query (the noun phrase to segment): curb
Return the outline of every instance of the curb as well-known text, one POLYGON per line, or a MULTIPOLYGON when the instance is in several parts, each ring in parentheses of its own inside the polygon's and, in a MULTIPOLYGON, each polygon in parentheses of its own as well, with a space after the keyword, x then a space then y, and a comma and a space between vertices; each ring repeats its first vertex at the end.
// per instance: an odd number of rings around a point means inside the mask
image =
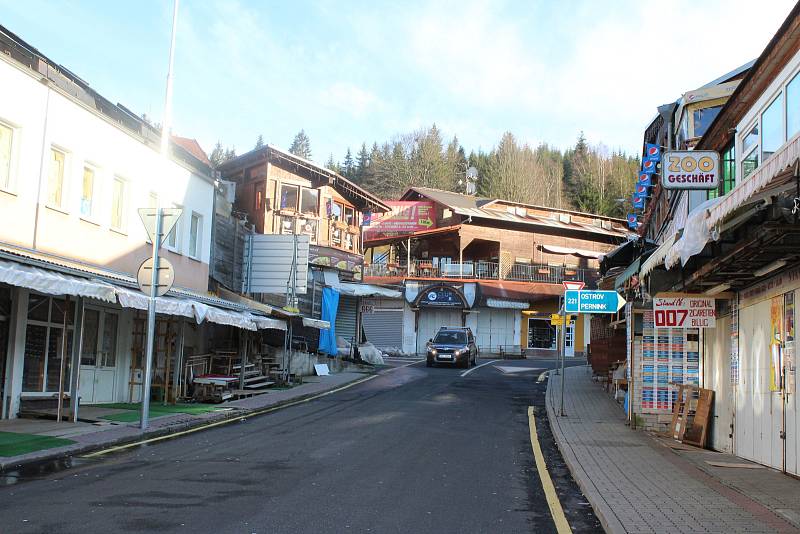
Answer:
POLYGON ((552 401, 552 395, 551 380, 547 380, 547 387, 545 395, 545 403, 549 422, 554 439, 573 478, 583 494, 587 499, 605 531, 612 534, 628 532, 617 518, 612 509, 599 496, 599 492, 586 474, 571 447, 565 442, 552 401))
POLYGON ((59 460, 127 445, 149 439, 160 438, 168 439, 170 435, 177 434, 190 430, 200 431, 205 426, 224 424, 233 421, 267 414, 289 406, 304 402, 316 397, 328 394, 343 387, 351 387, 374 378, 384 373, 373 373, 318 391, 283 400, 270 405, 254 409, 241 408, 236 410, 223 412, 216 416, 198 420, 182 422, 162 428, 150 430, 134 435, 115 439, 101 443, 84 445, 66 446, 71 448, 32 458, 7 462, 0 461, 0 475, 15 469, 20 469, 33 464, 50 461, 59 460))

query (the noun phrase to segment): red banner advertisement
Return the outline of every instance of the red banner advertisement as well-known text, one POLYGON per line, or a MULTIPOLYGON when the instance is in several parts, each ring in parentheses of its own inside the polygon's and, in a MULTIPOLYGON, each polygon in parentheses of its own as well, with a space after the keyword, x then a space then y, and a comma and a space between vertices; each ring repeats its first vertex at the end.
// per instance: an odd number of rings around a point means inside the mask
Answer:
POLYGON ((418 231, 436 228, 436 214, 433 202, 421 201, 387 201, 386 203, 392 210, 384 214, 373 214, 371 224, 363 228, 363 239, 366 241, 411 234, 418 231))

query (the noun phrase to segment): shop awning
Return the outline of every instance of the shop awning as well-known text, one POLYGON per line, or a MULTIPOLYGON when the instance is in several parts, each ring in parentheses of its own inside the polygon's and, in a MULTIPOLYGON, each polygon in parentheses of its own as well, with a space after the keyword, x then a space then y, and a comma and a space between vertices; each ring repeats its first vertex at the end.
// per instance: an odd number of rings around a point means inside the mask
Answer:
POLYGON ((674 233, 665 239, 642 264, 640 271, 640 276, 643 278, 659 265, 663 263, 666 256, 673 245, 678 234, 674 233))
POLYGON ((625 282, 631 278, 631 277, 639 272, 640 268, 640 258, 637 258, 622 272, 617 276, 615 280, 614 285, 615 290, 617 290, 624 286, 625 282))
POLYGON ((733 188, 729 193, 722 197, 720 202, 709 211, 708 217, 705 222, 710 230, 720 223, 728 216, 732 214, 740 207, 747 203, 760 192, 769 188, 785 185, 794 179, 794 173, 798 171, 797 167, 800 163, 800 137, 797 137, 774 154, 763 164, 733 188))
POLYGON ((510 300, 494 298, 487 298, 486 301, 487 306, 491 308, 506 309, 513 309, 524 310, 529 308, 530 306, 528 302, 525 302, 510 300))
POLYGON ((330 322, 328 321, 309 318, 304 317, 302 320, 303 326, 320 329, 321 330, 330 330, 330 322))
POLYGON ((207 321, 218 324, 236 327, 252 331, 258 330, 256 324, 253 320, 252 315, 230 310, 226 310, 207 305, 194 301, 190 301, 198 324, 207 321))
POLYGON ((270 329, 286 331, 287 330, 287 326, 286 322, 278 319, 266 317, 250 314, 249 318, 255 323, 257 329, 261 330, 270 329))
POLYGON ((338 288, 342 294, 353 296, 368 297, 400 298, 403 294, 399 291, 371 284, 361 284, 341 282, 338 288))
POLYGON ((681 238, 676 240, 665 256, 664 264, 667 269, 674 267, 679 261, 685 266, 691 257, 701 252, 707 243, 716 238, 712 234, 713 227, 706 223, 711 209, 720 204, 725 197, 721 197, 708 200, 699 205, 688 215, 681 238))
POLYGON ((107 283, 101 281, 81 278, 56 272, 11 261, 0 260, 0 282, 19 287, 30 289, 50 295, 71 295, 97 299, 107 302, 116 302, 116 297, 114 287, 107 283))
POLYGON ((542 244, 540 246, 541 250, 554 254, 567 255, 573 255, 579 257, 594 259, 600 259, 605 253, 576 248, 564 247, 553 245, 548 245, 542 244))
MULTIPOLYGON (((192 318, 196 318, 194 308, 191 301, 187 299, 180 299, 172 297, 158 297, 156 300, 156 314, 172 315, 192 318)), ((147 311, 148 310, 149 298, 141 292, 119 287, 113 287, 121 307, 147 311)))

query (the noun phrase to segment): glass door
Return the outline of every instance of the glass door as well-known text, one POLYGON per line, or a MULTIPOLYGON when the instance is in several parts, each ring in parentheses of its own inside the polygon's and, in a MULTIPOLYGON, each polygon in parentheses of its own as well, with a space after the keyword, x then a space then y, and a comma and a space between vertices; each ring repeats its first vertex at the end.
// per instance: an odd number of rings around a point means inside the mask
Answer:
POLYGON ((564 339, 565 347, 565 357, 574 357, 575 353, 575 321, 573 320, 566 326, 565 333, 565 341, 564 339))
POLYGON ((114 401, 114 396, 116 373, 116 361, 118 326, 118 314, 86 307, 84 317, 84 327, 81 359, 80 382, 80 394, 85 403, 101 403, 114 401))

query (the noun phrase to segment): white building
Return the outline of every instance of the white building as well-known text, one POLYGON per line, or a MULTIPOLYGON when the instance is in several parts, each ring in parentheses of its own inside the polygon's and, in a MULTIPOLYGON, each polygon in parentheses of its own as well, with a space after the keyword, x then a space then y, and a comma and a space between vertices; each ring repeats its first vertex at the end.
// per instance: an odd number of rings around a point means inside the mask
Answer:
POLYGON ((174 290, 161 301, 159 324, 164 341, 157 351, 155 384, 169 397, 179 374, 173 372, 180 355, 204 350, 204 336, 198 324, 203 320, 255 329, 253 318, 243 306, 207 296, 215 191, 215 182, 207 160, 182 138, 173 144, 169 162, 160 156, 158 131, 132 113, 97 94, 83 81, 45 57, 0 26, 0 296, 0 390, 3 418, 16 416, 26 401, 56 402, 61 377, 66 396, 78 386, 82 404, 139 400, 146 298, 136 289, 135 276, 141 262, 151 255, 151 246, 137 211, 138 207, 183 207, 183 214, 161 250, 176 270, 174 290), (80 361, 80 373, 72 372, 80 361))

